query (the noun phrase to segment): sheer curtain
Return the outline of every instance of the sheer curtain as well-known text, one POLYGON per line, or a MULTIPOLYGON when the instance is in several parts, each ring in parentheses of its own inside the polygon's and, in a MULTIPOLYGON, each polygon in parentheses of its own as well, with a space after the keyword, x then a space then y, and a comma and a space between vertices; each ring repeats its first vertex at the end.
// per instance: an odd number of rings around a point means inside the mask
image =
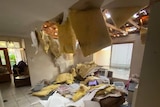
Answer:
POLYGON ((126 43, 124 44, 116 44, 112 45, 112 49, 111 60, 110 67, 113 68, 128 69, 130 69, 130 65, 132 56, 133 44, 134 43, 126 43))

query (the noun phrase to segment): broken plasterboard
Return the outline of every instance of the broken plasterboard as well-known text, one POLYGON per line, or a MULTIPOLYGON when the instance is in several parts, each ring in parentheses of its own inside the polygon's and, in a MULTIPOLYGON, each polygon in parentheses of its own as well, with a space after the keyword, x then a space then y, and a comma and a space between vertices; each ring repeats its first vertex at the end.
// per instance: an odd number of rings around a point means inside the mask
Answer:
POLYGON ((87 10, 80 11, 74 10, 70 10, 69 15, 69 20, 70 20, 75 33, 80 45, 82 51, 84 56, 87 56, 108 46, 111 44, 111 40, 105 24, 105 22, 100 9, 91 9, 87 10))

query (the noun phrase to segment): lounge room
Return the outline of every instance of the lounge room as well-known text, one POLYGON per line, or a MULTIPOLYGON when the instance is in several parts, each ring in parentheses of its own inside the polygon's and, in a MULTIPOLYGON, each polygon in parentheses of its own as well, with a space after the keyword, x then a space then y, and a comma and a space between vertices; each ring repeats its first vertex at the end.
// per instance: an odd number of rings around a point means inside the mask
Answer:
POLYGON ((158 72, 160 56, 159 42, 160 38, 158 35, 160 32, 159 28, 160 22, 159 23, 160 16, 159 12, 156 11, 160 9, 160 1, 156 0, 136 0, 132 1, 126 0, 75 0, 65 1, 67 0, 58 1, 54 0, 50 1, 21 1, 17 0, 13 2, 4 1, 0 4, 1 10, 0 21, 1 25, 0 30, 0 107, 83 107, 89 107, 87 106, 99 107, 159 107, 158 99, 159 91, 159 72, 158 72))

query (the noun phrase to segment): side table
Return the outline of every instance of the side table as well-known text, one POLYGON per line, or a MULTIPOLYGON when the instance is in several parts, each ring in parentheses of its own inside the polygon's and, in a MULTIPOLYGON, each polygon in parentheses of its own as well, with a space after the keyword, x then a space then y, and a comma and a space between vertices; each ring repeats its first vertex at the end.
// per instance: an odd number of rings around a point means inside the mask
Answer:
POLYGON ((14 82, 16 87, 24 86, 28 86, 31 85, 30 78, 30 76, 28 75, 20 75, 22 76, 18 76, 14 77, 14 82))

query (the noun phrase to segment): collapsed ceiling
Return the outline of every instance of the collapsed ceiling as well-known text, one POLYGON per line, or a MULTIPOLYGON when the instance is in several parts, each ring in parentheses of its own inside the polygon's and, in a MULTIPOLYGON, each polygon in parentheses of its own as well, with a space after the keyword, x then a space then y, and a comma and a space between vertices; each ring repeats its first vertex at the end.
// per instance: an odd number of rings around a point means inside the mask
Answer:
MULTIPOLYGON (((80 46, 84 56, 87 56, 104 48, 111 45, 111 41, 110 37, 114 38, 115 37, 119 37, 126 36, 130 33, 139 33, 143 28, 143 33, 144 35, 146 33, 147 25, 148 21, 149 9, 150 8, 145 5, 141 5, 118 7, 114 7, 104 8, 100 6, 103 4, 103 0, 94 0, 96 1, 88 0, 81 0, 79 1, 69 8, 69 10, 60 14, 54 18, 44 23, 41 30, 46 33, 50 36, 57 40, 57 37, 60 44, 60 51, 63 52, 70 53, 70 52, 74 53, 74 47, 76 42, 75 41, 77 40, 80 46)), ((113 1, 116 3, 117 0, 113 1)), ((43 34, 42 37, 43 39, 43 34)))
POLYGON ((108 26, 108 30, 111 36, 111 37, 115 38, 113 37, 121 37, 129 35, 127 34, 136 33, 140 33, 140 30, 143 29, 147 29, 148 22, 149 16, 149 6, 146 7, 141 9, 132 15, 129 19, 125 21, 125 23, 118 27, 116 25, 113 19, 112 18, 112 17, 108 10, 106 9, 103 11, 106 22, 106 26, 108 26))
POLYGON ((57 58, 61 54, 55 54, 57 52, 66 52, 68 53, 73 52, 74 54, 76 41, 78 41, 84 56, 87 56, 104 48, 111 45, 111 38, 118 37, 126 36, 130 33, 140 33, 141 35, 145 35, 147 28, 148 19, 149 11, 149 6, 148 8, 149 0, 136 0, 132 1, 128 0, 72 0, 68 1, 64 0, 59 1, 55 0, 41 1, 43 0, 33 0, 35 1, 29 0, 25 1, 17 0, 11 1, 3 0, 0 5, 0 10, 2 14, 0 14, 0 24, 1 22, 0 31, 0 35, 5 36, 23 36, 30 37, 30 32, 36 29, 43 31, 49 35, 53 35, 46 38, 43 34, 40 38, 44 47, 44 49, 47 53, 49 49, 57 58), (60 44, 60 49, 53 50, 53 44, 58 45, 57 41, 53 41, 51 37, 58 40, 60 44))
MULTIPOLYGON (((120 27, 119 28, 115 26, 114 20, 113 20, 111 15, 107 9, 102 10, 102 13, 104 17, 105 23, 106 21, 106 26, 108 27, 108 31, 111 37, 121 37, 129 35, 127 34, 136 33, 140 33, 140 29, 143 28, 147 29, 148 22, 149 18, 149 14, 150 10, 149 11, 149 6, 146 7, 141 9, 135 13, 133 13, 135 14, 124 23, 126 24, 124 24, 120 27)), ((42 30, 43 30, 49 35, 53 36, 54 38, 58 38, 58 28, 57 28, 55 23, 51 21, 46 21, 42 26, 42 30)), ((63 19, 59 20, 62 21, 62 20, 63 19)), ((63 17, 58 17, 61 18, 63 17)))
POLYGON ((24 36, 29 37, 30 35, 31 30, 35 30, 34 29, 39 27, 46 21, 51 19, 55 17, 59 14, 65 11, 68 11, 69 8, 81 8, 83 7, 82 4, 89 5, 90 1, 94 2, 91 4, 96 5, 100 5, 102 2, 102 4, 101 8, 104 9, 122 7, 126 7, 141 6, 145 6, 148 4, 149 0, 136 0, 132 1, 128 0, 101 0, 97 2, 97 0, 68 0, 70 1, 62 0, 46 0, 48 1, 40 0, 26 0, 28 1, 14 0, 15 1, 2 0, 0 4, 0 10, 1 14, 0 15, 0 24, 1 22, 0 31, 0 35, 3 36, 24 36), (80 5, 75 5, 73 4, 77 3, 80 5))

